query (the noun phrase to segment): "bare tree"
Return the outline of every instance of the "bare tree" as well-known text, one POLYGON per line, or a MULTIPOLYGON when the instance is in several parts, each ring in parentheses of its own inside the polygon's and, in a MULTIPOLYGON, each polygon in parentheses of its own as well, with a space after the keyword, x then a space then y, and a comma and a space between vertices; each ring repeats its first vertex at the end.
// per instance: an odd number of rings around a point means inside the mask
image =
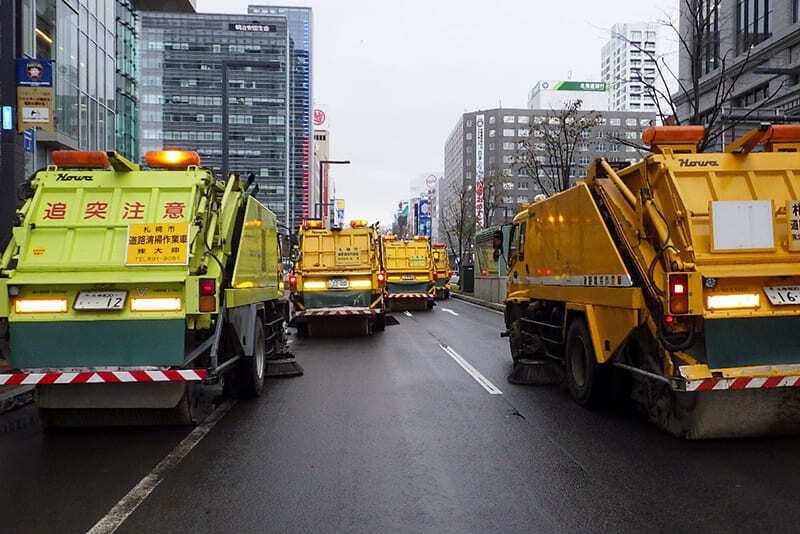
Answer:
POLYGON ((457 260, 459 266, 464 264, 474 239, 476 225, 475 204, 475 193, 473 187, 469 184, 453 182, 449 184, 440 213, 441 223, 449 250, 457 260))
POLYGON ((503 193, 505 189, 505 183, 511 179, 504 174, 504 169, 495 165, 491 165, 484 174, 483 193, 484 191, 484 216, 483 227, 486 228, 496 222, 497 216, 497 212, 503 207, 503 193))
MULTIPOLYGON (((633 41, 615 32, 612 37, 623 41, 640 52, 647 65, 654 68, 654 76, 642 76, 641 71, 635 73, 629 78, 619 78, 616 83, 641 85, 644 96, 653 99, 661 123, 678 125, 685 124, 705 125, 706 135, 698 145, 698 150, 702 151, 716 144, 727 132, 748 121, 752 115, 772 102, 782 87, 782 83, 741 114, 735 116, 725 115, 725 108, 734 107, 734 93, 737 83, 752 65, 751 55, 753 46, 759 41, 750 35, 736 44, 738 50, 732 49, 721 50, 720 27, 723 23, 721 17, 734 13, 733 9, 723 10, 722 0, 679 0, 679 23, 667 15, 659 23, 667 34, 675 38, 678 44, 679 54, 688 64, 688 69, 682 77, 665 57, 659 55, 653 47, 644 46, 642 41, 633 41), (716 85, 713 90, 704 92, 702 77, 713 72, 716 85), (686 111, 680 112, 680 107, 686 107, 686 111)), ((616 139, 622 144, 644 148, 637 144, 621 139, 616 139)))
POLYGON ((576 153, 580 151, 581 145, 588 142, 591 132, 601 123, 601 114, 591 111, 581 111, 582 100, 568 101, 563 108, 550 111, 542 120, 532 119, 531 136, 520 141, 514 161, 515 168, 525 171, 532 178, 542 192, 548 195, 565 190, 571 186, 571 178, 577 175, 576 153))

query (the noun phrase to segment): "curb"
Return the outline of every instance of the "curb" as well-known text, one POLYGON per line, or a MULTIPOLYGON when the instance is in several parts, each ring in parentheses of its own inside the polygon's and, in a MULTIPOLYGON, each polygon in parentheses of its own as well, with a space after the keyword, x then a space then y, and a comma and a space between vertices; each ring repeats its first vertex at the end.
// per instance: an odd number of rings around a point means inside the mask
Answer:
POLYGON ((501 304, 489 302, 484 300, 473 297, 466 296, 458 293, 452 292, 451 296, 458 299, 480 306, 497 311, 504 312, 505 310, 505 306, 501 304))

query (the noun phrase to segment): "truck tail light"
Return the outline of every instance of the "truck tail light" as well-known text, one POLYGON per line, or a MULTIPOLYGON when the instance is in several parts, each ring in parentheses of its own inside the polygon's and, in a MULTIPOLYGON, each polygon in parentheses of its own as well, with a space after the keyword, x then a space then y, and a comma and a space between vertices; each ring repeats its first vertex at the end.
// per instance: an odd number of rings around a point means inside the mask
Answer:
POLYGON ((729 309, 758 308, 760 305, 760 296, 756 293, 751 294, 739 294, 709 295, 707 298, 707 309, 729 309))
POLYGON ((688 274, 669 274, 669 310, 671 314, 684 314, 688 313, 689 309, 688 282, 688 274))
POLYGON ((433 269, 432 274, 434 278, 438 276, 438 271, 433 269))
POLYGON ((182 310, 182 297, 130 297, 130 312, 173 312, 182 310))
POLYGON ((455 271, 449 270, 448 271, 448 276, 452 276, 454 272, 455 271))
POLYGON ((68 300, 65 298, 46 299, 42 298, 25 298, 21 299, 14 299, 14 307, 15 313, 20 314, 47 313, 64 313, 68 311, 68 300))
POLYGON ((290 287, 290 290, 294 291, 297 287, 297 278, 295 274, 290 274, 288 279, 290 287))
POLYGON ((199 281, 199 294, 202 296, 214 296, 216 292, 216 279, 212 278, 201 278, 199 281))
POLYGON ((386 279, 386 273, 384 272, 380 272, 378 273, 377 274, 377 281, 380 286, 381 286, 385 285, 386 279))

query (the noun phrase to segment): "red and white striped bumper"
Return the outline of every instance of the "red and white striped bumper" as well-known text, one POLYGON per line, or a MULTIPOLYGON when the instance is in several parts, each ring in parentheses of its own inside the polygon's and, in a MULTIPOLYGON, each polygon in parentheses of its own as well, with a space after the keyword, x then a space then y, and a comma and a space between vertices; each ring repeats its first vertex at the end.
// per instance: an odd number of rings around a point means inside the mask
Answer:
POLYGON ((420 298, 425 299, 429 299, 433 298, 433 295, 424 293, 396 293, 394 294, 387 294, 384 298, 395 299, 418 299, 420 298))
POLYGON ((60 372, 0 374, 0 385, 33 385, 56 384, 105 383, 154 382, 181 381, 199 381, 207 379, 207 371, 203 369, 194 369, 190 370, 147 370, 113 371, 60 372))
POLYGON ((302 310, 295 312, 295 317, 328 316, 367 316, 380 314, 382 310, 367 308, 341 307, 339 308, 319 308, 307 310, 302 310))
POLYGON ((712 379, 692 380, 686 381, 686 391, 700 391, 750 389, 761 388, 792 387, 800 386, 800 376, 774 376, 772 377, 750 377, 730 378, 712 379))

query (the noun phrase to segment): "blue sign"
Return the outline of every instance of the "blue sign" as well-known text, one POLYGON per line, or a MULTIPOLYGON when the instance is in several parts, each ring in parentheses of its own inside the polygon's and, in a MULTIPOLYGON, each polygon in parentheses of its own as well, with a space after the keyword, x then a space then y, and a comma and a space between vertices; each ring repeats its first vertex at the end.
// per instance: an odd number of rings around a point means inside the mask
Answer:
POLYGON ((51 60, 43 59, 16 59, 17 86, 26 87, 52 87, 52 65, 51 60))
POLYGON ((27 152, 33 154, 35 151, 35 129, 28 129, 23 132, 24 149, 26 153, 27 152))
POLYGON ((430 201, 426 199, 421 199, 419 202, 419 217, 420 221, 430 220, 430 201))
POLYGON ((12 106, 2 106, 2 130, 14 130, 13 110, 12 106))

